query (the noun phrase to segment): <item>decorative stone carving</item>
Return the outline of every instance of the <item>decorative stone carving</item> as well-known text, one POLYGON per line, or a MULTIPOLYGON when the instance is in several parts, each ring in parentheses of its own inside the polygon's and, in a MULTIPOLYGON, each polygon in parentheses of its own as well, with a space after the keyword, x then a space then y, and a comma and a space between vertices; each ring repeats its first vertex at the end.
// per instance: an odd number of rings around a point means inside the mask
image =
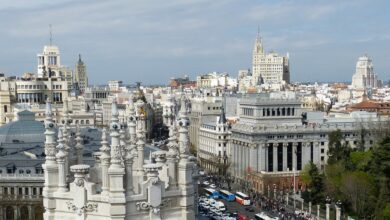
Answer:
POLYGON ((80 187, 84 187, 84 182, 86 181, 85 177, 89 172, 89 170, 90 166, 88 165, 82 164, 78 164, 80 165, 74 165, 70 167, 72 173, 73 171, 74 175, 74 182, 76 186, 80 187))
POLYGON ((88 203, 85 205, 81 207, 77 207, 76 205, 69 201, 67 202, 66 202, 68 209, 78 214, 78 215, 82 215, 84 213, 88 212, 92 212, 97 211, 98 207, 98 204, 96 203, 88 203))
POLYGON ((168 206, 169 203, 170 205, 171 199, 164 199, 159 206, 155 207, 154 207, 149 203, 147 201, 139 202, 136 203, 136 207, 138 211, 144 211, 151 210, 154 214, 158 214, 163 208, 168 206))

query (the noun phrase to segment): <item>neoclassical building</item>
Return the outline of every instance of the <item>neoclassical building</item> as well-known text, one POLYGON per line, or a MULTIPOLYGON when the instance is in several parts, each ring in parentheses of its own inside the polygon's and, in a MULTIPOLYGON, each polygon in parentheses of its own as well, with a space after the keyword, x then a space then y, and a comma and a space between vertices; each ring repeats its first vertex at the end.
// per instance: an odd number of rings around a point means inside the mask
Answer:
POLYGON ((119 123, 117 103, 113 100, 111 112, 112 116, 108 134, 104 128, 100 151, 96 153, 96 160, 93 166, 85 164, 82 156, 83 146, 79 140, 75 145, 70 145, 63 134, 68 131, 66 127, 59 127, 57 139, 55 132, 57 125, 53 122, 51 104, 48 100, 45 123, 45 162, 43 166, 45 174, 45 185, 43 189, 43 201, 45 210, 44 219, 62 219, 66 220, 83 219, 99 220, 120 219, 195 219, 196 179, 197 171, 195 163, 196 159, 189 154, 189 143, 188 130, 189 122, 183 98, 181 108, 176 123, 178 130, 171 129, 169 141, 169 151, 156 151, 152 153, 151 160, 144 161, 145 135, 145 117, 142 113, 142 106, 135 106, 140 109, 135 109, 133 102, 129 100, 129 109, 125 122, 119 123), (69 149, 75 149, 77 160, 72 163, 69 159, 69 149))
POLYGON ((301 107, 301 102, 294 97, 288 97, 281 95, 276 96, 272 94, 259 94, 254 97, 244 97, 240 100, 239 111, 240 120, 232 126, 229 144, 231 165, 229 171, 238 181, 250 180, 257 191, 264 191, 270 185, 275 184, 282 188, 292 188, 292 175, 297 175, 310 160, 322 170, 326 164, 329 139, 329 133, 339 129, 342 133, 344 138, 343 142, 353 148, 359 146, 364 138, 364 147, 369 148, 375 142, 377 137, 372 132, 372 128, 378 128, 384 125, 388 119, 380 118, 376 115, 362 112, 355 112, 347 117, 333 118, 311 119, 311 113, 301 107), (362 132, 363 127, 366 132, 362 132))

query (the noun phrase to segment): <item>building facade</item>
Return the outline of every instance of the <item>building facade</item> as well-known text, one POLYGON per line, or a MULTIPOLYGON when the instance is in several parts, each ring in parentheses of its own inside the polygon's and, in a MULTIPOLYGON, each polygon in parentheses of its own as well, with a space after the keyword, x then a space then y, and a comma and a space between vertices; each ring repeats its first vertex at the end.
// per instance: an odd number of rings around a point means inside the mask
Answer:
POLYGON ((378 81, 377 76, 374 72, 373 64, 372 63, 372 59, 366 55, 365 55, 361 57, 360 56, 356 64, 356 71, 352 78, 352 87, 356 89, 366 89, 377 88, 378 86, 378 81))
POLYGON ((88 86, 88 78, 87 73, 86 66, 82 60, 81 57, 81 55, 79 55, 79 58, 75 68, 75 83, 79 84, 78 85, 78 87, 83 94, 85 90, 88 86))
POLYGON ((230 164, 229 158, 228 145, 230 137, 230 125, 229 125, 225 115, 224 109, 222 108, 220 116, 216 117, 209 117, 210 120, 207 120, 203 122, 199 130, 199 144, 197 154, 199 163, 202 168, 206 170, 210 173, 216 173, 220 175, 226 175, 228 169, 230 164))
POLYGON ((253 82, 258 82, 262 84, 264 83, 269 84, 279 84, 290 83, 289 57, 289 55, 281 56, 274 52, 266 53, 264 51, 263 45, 262 38, 258 35, 256 39, 253 51, 253 58, 252 63, 253 65, 252 70, 253 82))
POLYGON ((362 128, 370 131, 371 126, 378 127, 383 124, 382 119, 376 117, 376 115, 371 115, 364 118, 358 117, 358 114, 352 115, 348 118, 333 118, 311 121, 306 119, 310 113, 301 108, 301 103, 296 98, 292 97, 277 96, 273 97, 272 94, 262 94, 254 98, 245 98, 240 99, 239 114, 240 120, 232 126, 229 145, 230 159, 232 164, 230 169, 231 175, 237 178, 241 181, 251 180, 254 189, 264 192, 269 185, 278 184, 283 188, 291 188, 293 176, 298 175, 307 163, 312 162, 317 165, 320 169, 324 169, 328 156, 329 133, 338 130, 342 132, 344 138, 343 142, 352 147, 358 147, 361 143, 362 138, 365 140, 363 144, 366 149, 376 142, 376 136, 368 132, 362 134, 362 128))
POLYGON ((44 219, 62 219, 66 220, 81 219, 101 220, 122 219, 147 219, 151 220, 158 219, 195 219, 196 179, 197 170, 195 164, 196 159, 189 155, 188 127, 189 123, 183 98, 182 105, 177 121, 178 131, 178 141, 175 134, 170 137, 171 142, 169 151, 156 151, 150 156, 154 159, 148 163, 144 159, 145 137, 145 129, 144 116, 136 114, 137 109, 132 105, 124 123, 119 122, 117 105, 115 99, 112 104, 112 117, 110 127, 110 142, 104 129, 100 151, 98 152, 94 166, 85 165, 82 156, 84 148, 79 140, 76 145, 76 160, 75 165, 71 165, 68 160, 68 150, 64 143, 64 137, 62 133, 67 128, 60 128, 57 139, 54 131, 56 126, 52 120, 51 105, 48 101, 45 124, 45 134, 46 138, 45 145, 46 159, 43 167, 45 171, 45 186, 43 190, 43 203, 45 208, 44 219), (94 175, 87 175, 94 172, 94 175))

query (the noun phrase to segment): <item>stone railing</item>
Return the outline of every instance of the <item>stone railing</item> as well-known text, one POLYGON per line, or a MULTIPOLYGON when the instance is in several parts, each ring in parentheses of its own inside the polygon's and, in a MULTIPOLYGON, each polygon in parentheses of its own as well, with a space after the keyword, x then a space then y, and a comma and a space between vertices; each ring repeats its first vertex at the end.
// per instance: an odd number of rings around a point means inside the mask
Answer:
POLYGON ((0 179, 3 180, 15 180, 19 179, 21 180, 25 179, 34 180, 44 180, 44 174, 0 174, 0 179))

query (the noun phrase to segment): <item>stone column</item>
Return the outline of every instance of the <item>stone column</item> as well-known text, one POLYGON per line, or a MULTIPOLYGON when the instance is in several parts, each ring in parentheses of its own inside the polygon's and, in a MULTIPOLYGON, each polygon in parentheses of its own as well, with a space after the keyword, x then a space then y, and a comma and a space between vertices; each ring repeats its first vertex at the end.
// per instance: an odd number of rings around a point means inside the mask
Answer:
POLYGON ((336 202, 336 207, 335 205, 336 209, 336 220, 340 220, 341 218, 341 201, 340 200, 336 202))
POLYGON ((256 144, 252 144, 250 148, 250 166, 252 167, 253 171, 258 172, 258 168, 257 157, 258 156, 257 153, 257 148, 256 144))
POLYGON ((330 220, 330 206, 331 200, 327 195, 326 202, 325 206, 326 204, 326 220, 330 220))
POLYGON ((320 205, 317 205, 317 219, 320 219, 320 205))
POLYGON ((266 171, 266 155, 265 146, 267 145, 265 142, 263 143, 259 146, 260 152, 260 161, 259 159, 260 169, 258 170, 262 171, 266 171))
POLYGON ((298 144, 297 142, 293 142, 292 147, 292 169, 296 171, 297 169, 297 148, 298 144))
POLYGON ((272 147, 273 151, 273 172, 277 172, 278 170, 278 156, 277 151, 278 143, 273 143, 273 149, 272 147))
POLYGON ((288 143, 283 143, 283 171, 287 171, 287 151, 288 143))

